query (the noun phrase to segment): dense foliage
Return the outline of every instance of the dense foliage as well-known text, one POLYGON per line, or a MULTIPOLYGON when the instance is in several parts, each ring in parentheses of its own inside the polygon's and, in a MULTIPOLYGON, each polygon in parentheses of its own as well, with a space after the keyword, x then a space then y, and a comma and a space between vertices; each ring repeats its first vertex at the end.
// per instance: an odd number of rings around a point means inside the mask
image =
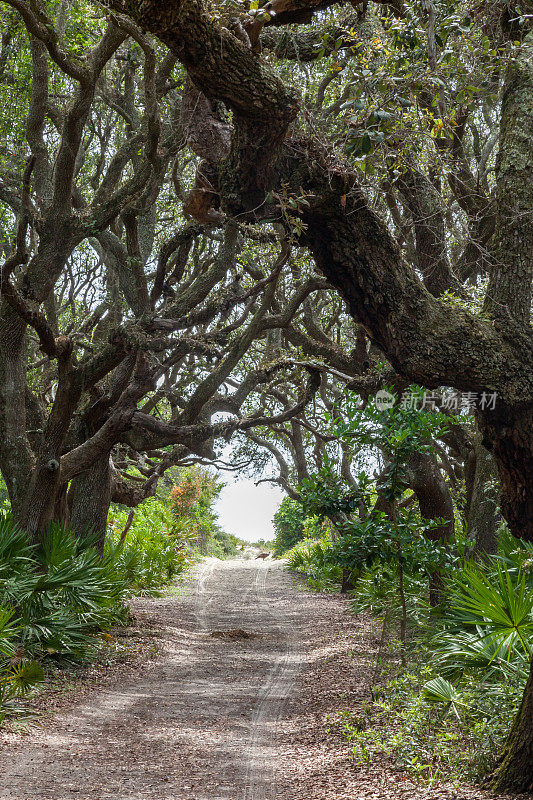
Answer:
POLYGON ((316 517, 307 515, 301 502, 293 500, 287 497, 281 503, 273 518, 273 523, 275 535, 273 552, 275 556, 281 556, 302 540, 308 538, 312 539, 324 532, 324 526, 316 517))
POLYGON ((220 495, 223 485, 209 470, 196 466, 177 469, 176 480, 171 489, 170 500, 176 528, 187 535, 201 554, 223 558, 233 556, 237 551, 237 538, 223 531, 218 524, 214 504, 220 495))
MULTIPOLYGON (((304 508, 334 521, 332 538, 297 543, 286 555, 288 568, 302 573, 313 590, 338 591, 349 576, 352 611, 357 614, 369 611, 383 622, 384 633, 378 661, 378 681, 372 691, 373 701, 356 710, 346 706, 338 722, 353 747, 354 758, 363 763, 381 755, 395 766, 431 783, 448 778, 479 779, 495 768, 513 717, 520 705, 533 650, 533 545, 514 539, 502 525, 498 536, 498 553, 475 561, 471 542, 460 514, 452 535, 434 537, 443 520, 426 521, 408 502, 408 472, 413 454, 434 452, 436 440, 455 423, 452 417, 394 406, 379 409, 372 403, 358 409, 348 395, 342 423, 338 417, 328 419, 337 436, 387 454, 387 466, 378 479, 362 470, 354 486, 347 485, 330 459, 300 487, 304 508), (438 604, 432 603, 431 582, 436 573, 439 579, 438 604)), ((455 487, 456 502, 462 501, 461 487, 455 487)))
POLYGON ((120 548, 113 548, 103 557, 85 540, 81 542, 62 526, 50 527, 39 546, 32 545, 27 534, 18 529, 8 514, 0 518, 0 659, 1 714, 5 713, 32 684, 44 677, 39 661, 54 658, 85 658, 97 649, 101 632, 128 618, 124 599, 129 588, 122 568, 120 548))
MULTIPOLYGON (((408 586, 408 605, 411 628, 408 666, 398 672, 393 657, 381 671, 380 684, 373 689, 373 702, 366 705, 363 715, 346 706, 341 723, 345 735, 353 745, 354 757, 361 762, 381 754, 397 767, 431 783, 444 779, 480 779, 497 766, 499 753, 520 702, 529 670, 530 652, 533 645, 533 582, 530 571, 526 578, 524 571, 531 562, 531 550, 505 536, 500 555, 486 564, 464 563, 461 569, 447 577, 448 600, 440 616, 429 616, 415 578, 408 586)), ((370 608, 376 613, 394 616, 394 602, 389 595, 394 588, 380 570, 364 575, 354 590, 354 610, 370 608)))
POLYGON ((168 503, 163 502, 157 498, 151 498, 141 505, 137 510, 125 537, 120 536, 127 525, 127 512, 115 510, 110 514, 110 525, 104 553, 112 556, 131 593, 138 594, 150 593, 169 583, 178 575, 190 566, 196 555, 195 547, 196 541, 192 534, 176 525, 168 503))

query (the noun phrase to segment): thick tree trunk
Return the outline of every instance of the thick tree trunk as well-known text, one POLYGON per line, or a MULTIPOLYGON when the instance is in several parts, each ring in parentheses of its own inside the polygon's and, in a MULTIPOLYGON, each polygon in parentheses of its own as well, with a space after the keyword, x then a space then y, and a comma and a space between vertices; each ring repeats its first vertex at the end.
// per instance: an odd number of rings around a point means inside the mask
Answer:
POLYGON ((234 129, 229 157, 221 164, 220 183, 226 207, 232 211, 260 207, 275 177, 276 164, 287 129, 298 113, 299 102, 297 93, 282 82, 273 70, 237 37, 224 27, 214 24, 212 17, 200 0, 190 0, 186 3, 169 0, 126 0, 109 0, 109 6, 118 12, 125 12, 145 30, 155 33, 180 59, 194 84, 206 97, 223 101, 232 111, 234 129))
POLYGON ((426 287, 431 294, 438 297, 450 289, 461 297, 462 289, 452 271, 447 251, 445 230, 444 205, 440 194, 426 175, 410 167, 396 183, 413 217, 416 243, 416 255, 419 269, 426 287))
POLYGON ((314 193, 314 198, 301 215, 307 227, 300 240, 309 247, 320 270, 347 301, 351 314, 364 326, 372 342, 384 352, 400 375, 426 386, 451 385, 460 390, 475 392, 480 399, 485 398, 485 408, 478 413, 484 445, 491 450, 499 470, 502 492, 502 512, 515 536, 533 541, 533 414, 530 409, 533 387, 533 340, 529 331, 507 318, 505 323, 486 324, 463 313, 456 315, 426 292, 402 260, 397 247, 384 225, 346 173, 327 171, 317 162, 321 154, 302 153, 293 168, 292 178, 307 191, 314 193), (497 394, 495 409, 489 408, 487 397, 497 394), (528 376, 521 372, 526 365, 528 376))
POLYGON ((61 457, 65 438, 71 418, 82 390, 74 379, 74 374, 71 367, 72 343, 67 337, 57 338, 58 346, 57 360, 58 368, 58 380, 55 398, 44 431, 35 466, 31 474, 23 511, 23 527, 37 540, 41 531, 55 518, 57 504, 65 480, 61 469, 61 457))
MULTIPOLYGON (((430 521, 443 520, 443 524, 430 528, 425 531, 426 538, 440 545, 444 545, 453 539, 454 529, 454 510, 453 501, 447 484, 434 457, 427 453, 415 453, 410 458, 405 471, 404 488, 409 488, 414 492, 422 519, 430 521)), ((443 582, 441 572, 436 571, 430 575, 429 584, 429 598, 431 606, 437 606, 442 599, 443 582)), ((396 518, 397 511, 395 507, 383 493, 379 493, 373 510, 384 512, 392 520, 396 518)), ((381 476, 387 472, 387 466, 381 476)))
POLYGON ((70 519, 70 514, 68 504, 68 485, 63 483, 58 489, 55 502, 54 515, 54 519, 67 526, 69 525, 70 519))
MULTIPOLYGON (((428 529, 425 534, 428 539, 440 545, 445 545, 453 539, 454 531, 454 510, 452 498, 447 484, 434 457, 425 453, 416 453, 411 458, 408 464, 407 476, 410 488, 415 492, 419 506, 421 518, 432 521, 440 519, 444 521, 442 525, 428 529)), ((436 571, 430 575, 429 588, 429 595, 430 605, 434 607, 442 601, 443 585, 442 575, 440 571, 436 571)))
POLYGON ((27 434, 26 413, 26 362, 28 342, 24 332, 24 325, 16 313, 4 302, 0 302, 0 468, 7 487, 13 514, 18 523, 22 522, 22 512, 29 479, 34 465, 34 457, 27 434))
POLYGON ((472 555, 477 559, 496 554, 498 545, 497 538, 497 533, 501 518, 499 512, 499 482, 497 470, 493 457, 482 444, 480 434, 476 434, 473 451, 469 459, 470 464, 466 474, 467 484, 467 499, 466 516, 467 530, 473 541, 472 555))
POLYGON ((529 677, 519 711, 515 719, 499 764, 492 777, 493 788, 498 791, 529 792, 533 790, 533 660, 532 662, 529 677))
POLYGON ((341 589, 341 593, 345 594, 355 589, 355 584, 352 577, 352 570, 343 569, 342 574, 341 589))
MULTIPOLYGON (((518 56, 510 63, 503 94, 496 177, 496 226, 493 253, 494 265, 487 290, 485 308, 500 324, 508 326, 526 353, 531 352, 525 341, 530 341, 533 268, 533 226, 531 222, 533 203, 532 157, 531 142, 533 138, 533 31, 526 37, 518 56)), ((530 401, 524 404, 515 403, 508 407, 484 415, 481 421, 484 445, 493 453, 500 474, 502 497, 502 512, 514 535, 533 541, 533 414, 530 401)))
POLYGON ((111 472, 109 455, 107 454, 99 459, 87 470, 74 478, 71 483, 69 494, 70 518, 70 525, 73 531, 81 538, 92 536, 97 536, 97 544, 100 550, 103 550, 107 527, 107 520, 111 499, 111 472))
POLYGON ((491 451, 497 466, 501 484, 501 512, 514 536, 533 542, 533 412, 528 409, 522 412, 485 415, 479 419, 480 429, 483 435, 483 445, 491 451))

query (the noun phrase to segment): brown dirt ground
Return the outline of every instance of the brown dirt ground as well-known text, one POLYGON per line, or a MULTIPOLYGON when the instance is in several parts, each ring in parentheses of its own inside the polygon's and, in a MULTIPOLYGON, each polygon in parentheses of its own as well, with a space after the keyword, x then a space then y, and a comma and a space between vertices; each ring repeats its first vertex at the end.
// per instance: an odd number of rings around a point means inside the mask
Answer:
POLYGON ((123 640, 135 631, 132 647, 119 647, 119 657, 84 673, 81 689, 57 686, 37 699, 35 706, 53 711, 37 725, 33 724, 23 733, 7 733, 0 737, 0 800, 94 800, 135 798, 140 800, 381 800, 500 800, 473 787, 440 785, 427 788, 416 785, 378 761, 362 768, 354 763, 348 744, 332 729, 331 721, 348 700, 354 706, 367 699, 381 632, 370 619, 349 614, 346 600, 338 595, 320 595, 305 591, 277 562, 240 561, 222 562, 209 558, 198 568, 185 595, 132 601, 135 628, 118 632, 123 640))

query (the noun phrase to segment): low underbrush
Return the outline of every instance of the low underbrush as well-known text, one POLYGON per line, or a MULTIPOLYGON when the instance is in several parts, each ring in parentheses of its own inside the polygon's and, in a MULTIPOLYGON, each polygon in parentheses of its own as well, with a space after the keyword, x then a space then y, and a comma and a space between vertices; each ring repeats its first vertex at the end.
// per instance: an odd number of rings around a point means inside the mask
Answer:
POLYGON ((286 561, 286 568, 304 576, 309 587, 314 591, 335 591, 339 589, 342 581, 342 568, 331 560, 330 555, 333 543, 329 537, 325 536, 318 540, 304 539, 285 552, 283 557, 286 561))
MULTIPOLYGON (((441 606, 430 609, 425 575, 405 570, 400 593, 396 571, 378 560, 352 571, 351 609, 356 614, 367 611, 383 621, 384 629, 371 699, 356 706, 345 705, 338 718, 341 733, 351 745, 356 763, 370 763, 377 758, 427 784, 444 781, 480 781, 494 769, 521 700, 533 649, 533 546, 516 540, 504 531, 501 536, 499 555, 480 563, 458 558, 453 570, 445 575, 441 606), (407 620, 407 636, 400 642, 403 598, 407 620)), ((330 541, 302 541, 286 554, 287 567, 305 576, 311 589, 338 590, 342 574, 334 558, 335 549, 330 541)))
POLYGON ((108 533, 106 538, 105 555, 115 566, 116 571, 126 583, 128 595, 151 595, 158 594, 161 588, 169 584, 180 574, 187 570, 198 557, 195 534, 185 525, 180 525, 166 505, 157 498, 150 498, 135 510, 132 524, 124 536, 128 515, 126 511, 118 511, 110 514, 108 533))
POLYGON ((38 547, 13 523, 9 514, 0 515, 0 723, 8 716, 25 714, 24 698, 58 666, 78 665, 97 660, 113 641, 112 628, 129 624, 128 597, 140 594, 155 594, 186 570, 195 557, 191 543, 183 536, 151 516, 152 509, 146 509, 123 538, 119 525, 112 522, 103 555, 99 552, 91 539, 78 539, 66 528, 56 525, 48 528, 38 547))
POLYGON ((339 716, 340 730, 351 746, 355 761, 363 765, 381 757, 393 768, 407 773, 422 782, 430 784, 443 781, 479 781, 495 767, 497 755, 501 750, 523 691, 523 682, 513 681, 497 686, 489 686, 481 679, 468 675, 452 684, 443 683, 437 670, 429 666, 411 664, 408 669, 373 689, 373 699, 357 709, 345 708, 339 716), (453 698, 453 711, 449 700, 450 693, 453 698))

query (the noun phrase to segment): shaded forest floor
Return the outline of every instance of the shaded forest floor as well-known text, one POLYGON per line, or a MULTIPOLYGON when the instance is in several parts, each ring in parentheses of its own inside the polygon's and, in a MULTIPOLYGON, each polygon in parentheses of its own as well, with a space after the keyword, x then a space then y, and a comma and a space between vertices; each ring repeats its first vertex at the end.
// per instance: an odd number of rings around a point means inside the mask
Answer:
POLYGON ((139 799, 172 800, 421 800, 497 800, 476 787, 435 784, 430 788, 415 783, 380 759, 357 765, 350 745, 339 732, 342 710, 356 709, 369 698, 381 631, 369 617, 350 615, 346 600, 338 595, 308 593, 275 562, 207 560, 198 568, 185 593, 172 593, 158 599, 137 599, 131 604, 135 619, 133 628, 117 631, 117 643, 97 665, 79 676, 67 675, 37 699, 35 705, 50 712, 21 732, 8 732, 0 736, 0 800, 139 799))

